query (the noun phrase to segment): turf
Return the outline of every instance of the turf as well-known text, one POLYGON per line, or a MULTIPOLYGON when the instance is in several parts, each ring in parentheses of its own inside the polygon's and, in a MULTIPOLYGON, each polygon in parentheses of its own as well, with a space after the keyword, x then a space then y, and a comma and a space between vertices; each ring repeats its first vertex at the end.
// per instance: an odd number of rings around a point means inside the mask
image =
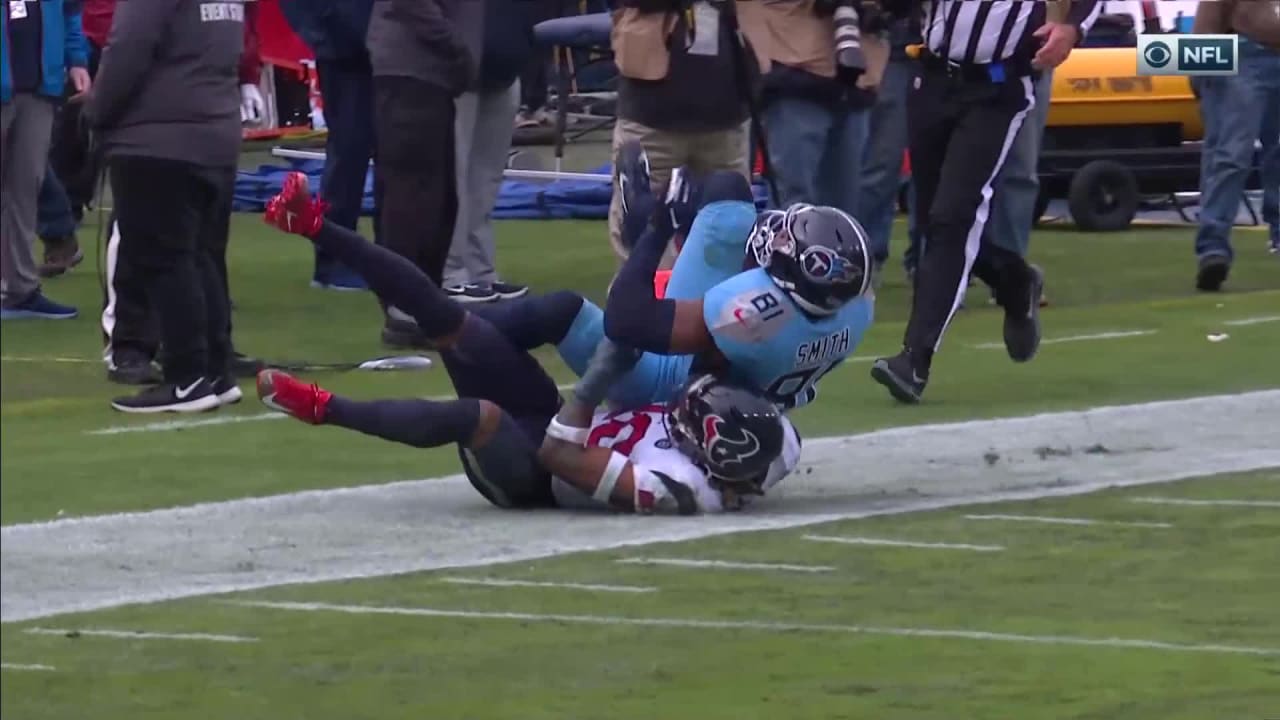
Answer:
MULTIPOLYGON (((0 647, 6 662, 38 662, 58 668, 53 672, 8 672, 0 708, 6 718, 214 718, 672 718, 881 718, 885 720, 1123 718, 1145 720, 1270 717, 1280 705, 1280 628, 1274 621, 1274 538, 1280 535, 1280 512, 1273 508, 1157 506, 1128 502, 1147 488, 842 522, 815 528, 737 535, 644 549, 653 555, 822 564, 836 568, 828 574, 768 574, 631 566, 612 562, 636 551, 582 554, 546 561, 465 571, 468 576, 654 586, 656 593, 603 595, 552 589, 464 587, 440 582, 445 573, 279 589, 227 598, 207 598, 3 626, 0 647), (303 601, 372 606, 858 626, 868 632, 641 627, 623 625, 294 612, 233 604, 233 600, 303 601), (887 635, 873 628, 960 630, 1066 638, 1149 640, 1188 645, 1245 646, 1270 651, 1269 655, 887 635), (32 626, 138 628, 154 631, 223 633, 256 637, 258 642, 234 645, 28 635, 32 626), (811 532, 1004 546, 1005 552, 985 553, 826 545, 800 539, 811 532), (984 512, 1168 523, 1173 527, 1059 526, 967 521, 963 515, 984 512)), ((1271 471, 1182 482, 1158 487, 1161 496, 1280 501, 1280 474, 1271 471)))

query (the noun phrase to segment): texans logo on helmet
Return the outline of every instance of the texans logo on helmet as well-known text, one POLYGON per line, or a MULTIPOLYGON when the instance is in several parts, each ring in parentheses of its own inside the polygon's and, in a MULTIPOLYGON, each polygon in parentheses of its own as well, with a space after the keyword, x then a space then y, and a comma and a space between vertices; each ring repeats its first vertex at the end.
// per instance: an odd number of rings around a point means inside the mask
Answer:
POLYGON ((709 460, 720 467, 742 464, 746 460, 760 451, 760 442, 754 434, 742 427, 736 427, 736 433, 725 434, 725 430, 730 428, 721 416, 710 414, 703 419, 703 444, 709 460))
POLYGON ((849 263, 834 250, 824 246, 817 245, 806 248, 800 256, 800 265, 807 276, 817 282, 828 283, 840 281, 848 281, 856 279, 858 273, 856 267, 849 263))

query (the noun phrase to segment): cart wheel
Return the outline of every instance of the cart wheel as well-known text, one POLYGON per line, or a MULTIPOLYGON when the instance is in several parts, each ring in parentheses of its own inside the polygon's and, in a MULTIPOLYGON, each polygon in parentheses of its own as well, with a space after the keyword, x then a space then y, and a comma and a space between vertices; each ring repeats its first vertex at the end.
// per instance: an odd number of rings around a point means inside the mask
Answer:
POLYGON ((1034 223, 1038 224, 1042 222, 1049 206, 1051 199, 1047 192, 1041 190, 1038 194, 1034 208, 1034 223))
POLYGON ((1087 164, 1074 174, 1071 180, 1068 197, 1069 211, 1078 228, 1088 231, 1105 232, 1124 230, 1130 225, 1137 211, 1139 196, 1136 178, 1128 168, 1116 162, 1108 160, 1099 160, 1087 164))

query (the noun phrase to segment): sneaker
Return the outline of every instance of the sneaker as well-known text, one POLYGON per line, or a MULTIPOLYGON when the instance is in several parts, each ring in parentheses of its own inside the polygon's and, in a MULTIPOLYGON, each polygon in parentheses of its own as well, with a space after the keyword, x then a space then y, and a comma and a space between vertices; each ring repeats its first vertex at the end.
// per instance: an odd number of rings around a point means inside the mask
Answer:
POLYGON ((256 384, 258 395, 263 404, 273 410, 289 415, 309 424, 317 425, 323 423, 332 394, 313 384, 308 384, 297 379, 280 370, 268 369, 258 374, 256 384))
POLYGON ((334 265, 324 271, 317 271, 311 283, 311 287, 343 292, 352 292, 367 291, 369 287, 362 277, 357 273, 342 265, 334 265))
POLYGON ((229 365, 230 374, 235 378, 254 378, 262 370, 266 367, 266 363, 259 359, 249 356, 235 350, 232 355, 229 365))
POLYGON ((1280 254, 1280 225, 1270 227, 1269 252, 1273 254, 1280 254))
POLYGON ((44 260, 38 270, 38 274, 43 278, 52 278, 63 274, 78 265, 84 259, 84 253, 76 237, 73 235, 62 239, 50 240, 45 242, 44 260))
POLYGON ((891 358, 879 358, 872 364, 871 375, 873 379, 888 389, 891 395, 900 402, 910 404, 919 403, 928 380, 928 368, 919 368, 911 350, 904 348, 902 352, 891 358))
POLYGON ((515 299, 523 297, 529 293, 529 287, 527 286, 498 281, 491 284, 491 288, 498 298, 505 300, 515 299))
POLYGON ((636 243, 658 208, 658 200, 653 193, 651 182, 650 162, 642 145, 637 141, 627 141, 620 146, 615 157, 615 174, 619 192, 621 215, 621 243, 628 252, 636 243))
POLYGON ((1027 362, 1036 355, 1041 339, 1041 328, 1039 312, 1043 295, 1044 277, 1040 268, 1034 265, 1029 265, 1030 276, 1024 286, 1014 293, 1009 303, 1005 305, 1005 315, 1003 329, 1003 339, 1010 358, 1017 362, 1027 362))
POLYGON ((243 394, 233 377, 229 375, 224 375, 215 380, 212 384, 213 391, 217 396, 218 401, 220 405, 228 405, 237 403, 241 401, 243 394))
POLYGON ((143 390, 136 395, 117 398, 111 402, 111 406, 118 411, 129 413, 190 412, 208 411, 219 407, 220 403, 211 383, 202 377, 186 384, 166 383, 143 390))
POLYGON ((456 302, 465 304, 476 303, 486 303, 498 300, 499 296, 492 286, 472 283, 459 285, 445 286, 443 289, 450 299, 456 302))
POLYGON ((4 320, 19 319, 39 319, 64 320, 76 318, 79 312, 76 308, 55 302, 43 295, 41 291, 37 290, 20 303, 0 309, 0 319, 4 320))
POLYGON ((1227 278, 1230 270, 1231 262, 1227 256, 1222 254, 1211 254, 1203 256, 1199 260, 1196 281, 1196 288, 1201 291, 1214 292, 1220 291, 1223 284, 1227 278))
POLYGON ((281 192, 269 201, 264 216, 264 222, 285 232, 310 237, 314 236, 323 225, 326 206, 324 202, 312 196, 309 187, 309 181, 306 175, 295 171, 287 174, 281 192))
POLYGON ((109 381, 117 384, 147 386, 162 383, 162 378, 151 358, 141 354, 134 353, 114 352, 108 362, 107 376, 109 381))

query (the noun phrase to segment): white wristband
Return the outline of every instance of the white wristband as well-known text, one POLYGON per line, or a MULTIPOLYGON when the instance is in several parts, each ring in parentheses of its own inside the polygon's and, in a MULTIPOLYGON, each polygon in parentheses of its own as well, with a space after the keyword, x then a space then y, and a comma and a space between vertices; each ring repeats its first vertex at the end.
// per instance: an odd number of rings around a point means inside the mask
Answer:
POLYGON ((612 492, 628 462, 625 456, 614 451, 611 456, 601 477, 593 496, 595 500, 606 503, 610 500, 612 492))
POLYGON ((590 432, 589 428, 581 428, 569 426, 562 423, 554 416, 550 421, 546 429, 546 434, 551 437, 562 441, 579 445, 585 445, 589 437, 590 432))

